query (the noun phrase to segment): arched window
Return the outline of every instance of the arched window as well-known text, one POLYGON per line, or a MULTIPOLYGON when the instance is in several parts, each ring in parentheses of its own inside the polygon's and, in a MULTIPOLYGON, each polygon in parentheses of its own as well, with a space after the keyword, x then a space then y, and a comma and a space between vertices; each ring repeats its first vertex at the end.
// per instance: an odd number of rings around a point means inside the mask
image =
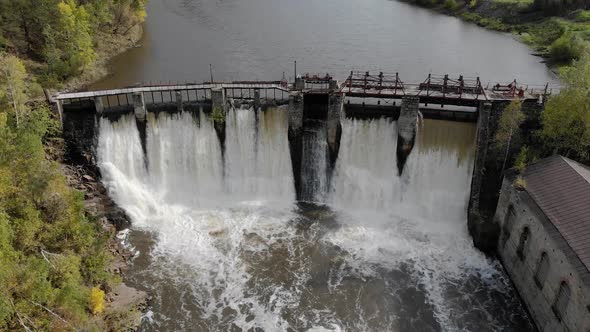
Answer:
POLYGON ((504 224, 501 242, 502 240, 502 247, 506 247, 505 246, 507 242, 510 237, 516 218, 516 216, 515 211, 512 205, 510 205, 507 212, 505 217, 504 224))
POLYGON ((534 280, 537 286, 541 289, 542 289, 548 274, 549 270, 549 261, 548 256, 546 252, 542 252, 540 259, 537 266, 534 277, 534 280))
POLYGON ((565 313, 570 299, 571 291, 569 285, 564 280, 560 285, 559 289, 556 295, 552 309, 557 319, 560 321, 563 319, 565 313))
POLYGON ((521 261, 524 261, 525 257, 525 250, 530 236, 530 232, 529 228, 525 226, 521 233, 518 246, 517 249, 517 254, 521 261))

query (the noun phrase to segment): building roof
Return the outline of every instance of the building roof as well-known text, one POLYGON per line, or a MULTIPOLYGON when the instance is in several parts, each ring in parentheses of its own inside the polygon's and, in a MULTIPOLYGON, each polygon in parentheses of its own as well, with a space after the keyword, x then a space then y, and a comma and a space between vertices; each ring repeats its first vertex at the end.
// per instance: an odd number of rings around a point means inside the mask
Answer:
POLYGON ((527 168, 523 175, 526 182, 526 190, 564 239, 588 271, 590 271, 590 167, 561 156, 554 156, 542 160, 531 165, 527 168))

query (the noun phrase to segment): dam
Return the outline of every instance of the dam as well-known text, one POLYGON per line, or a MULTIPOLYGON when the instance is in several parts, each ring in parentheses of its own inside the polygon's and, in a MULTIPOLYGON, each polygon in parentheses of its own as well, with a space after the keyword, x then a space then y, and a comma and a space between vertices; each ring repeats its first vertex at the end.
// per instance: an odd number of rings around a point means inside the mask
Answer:
POLYGON ((282 81, 210 83, 130 87, 122 89, 57 94, 53 97, 62 119, 70 155, 80 161, 97 165, 109 194, 130 218, 133 227, 124 240, 136 253, 130 273, 131 283, 155 295, 141 328, 148 331, 171 330, 321 331, 364 330, 386 331, 535 330, 500 264, 474 247, 467 223, 469 206, 485 199, 473 194, 484 187, 476 169, 485 163, 491 128, 502 106, 515 97, 534 108, 548 90, 533 91, 514 85, 486 88, 476 81, 474 88, 457 89, 457 79, 444 85, 405 85, 403 89, 376 88, 380 83, 367 74, 367 84, 360 87, 352 75, 340 84, 328 76, 307 75, 290 84, 282 81))

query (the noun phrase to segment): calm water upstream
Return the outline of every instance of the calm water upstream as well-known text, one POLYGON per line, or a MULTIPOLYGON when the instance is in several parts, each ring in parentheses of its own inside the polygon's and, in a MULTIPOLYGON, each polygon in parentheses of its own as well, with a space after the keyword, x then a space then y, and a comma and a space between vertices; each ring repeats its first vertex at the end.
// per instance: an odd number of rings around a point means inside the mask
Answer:
POLYGON ((399 72, 403 81, 423 81, 429 73, 480 76, 483 82, 510 81, 514 79, 533 85, 554 82, 555 78, 538 57, 530 56, 531 50, 508 35, 489 31, 456 19, 396 1, 378 0, 222 0, 150 0, 142 47, 131 51, 117 58, 112 65, 114 75, 95 85, 95 88, 109 88, 130 85, 138 82, 197 81, 209 80, 209 63, 214 66, 214 80, 229 80, 280 79, 284 71, 289 78, 293 77, 293 61, 298 61, 298 72, 328 72, 338 79, 344 79, 351 70, 399 72))
MULTIPOLYGON (((279 108, 263 112, 251 109, 233 109, 227 114, 224 153, 211 122, 204 114, 164 114, 148 116, 145 154, 133 116, 125 116, 116 121, 100 119, 97 156, 109 194, 131 215, 133 225, 125 240, 137 253, 126 276, 128 282, 153 294, 152 305, 142 324, 142 331, 531 331, 535 330, 499 263, 474 249, 466 227, 466 209, 474 157, 475 125, 468 123, 426 120, 420 125, 415 147, 401 177, 396 172, 397 123, 388 119, 361 120, 343 119, 341 148, 333 171, 326 173, 325 135, 311 127, 305 134, 306 170, 310 203, 296 203, 287 133, 287 109, 279 108)), ((422 81, 429 72, 480 75, 484 82, 518 80, 532 84, 554 82, 551 72, 525 47, 506 35, 487 31, 455 19, 390 0, 150 0, 143 46, 116 58, 112 65, 114 74, 93 87, 108 88, 152 81, 201 81, 209 79, 209 64, 213 64, 215 80, 280 79, 283 72, 292 77, 292 61, 297 59, 300 72, 329 72, 343 79, 351 69, 399 71, 405 81, 422 81)))

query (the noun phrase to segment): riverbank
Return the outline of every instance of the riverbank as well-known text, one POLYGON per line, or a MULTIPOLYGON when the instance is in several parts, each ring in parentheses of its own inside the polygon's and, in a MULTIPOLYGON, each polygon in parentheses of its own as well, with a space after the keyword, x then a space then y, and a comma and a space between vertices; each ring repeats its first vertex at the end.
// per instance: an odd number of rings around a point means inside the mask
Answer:
MULTIPOLYGON (((112 274, 122 279, 124 274, 128 267, 128 262, 133 258, 133 254, 122 243, 117 235, 130 226, 129 220, 124 211, 116 205, 112 199, 108 196, 107 191, 99 180, 100 175, 96 167, 88 165, 80 165, 66 160, 62 164, 62 168, 70 187, 84 193, 84 204, 87 218, 96 221, 104 232, 109 234, 108 251, 112 257, 107 272, 112 274)), ((105 287, 105 310, 98 318, 103 319, 105 331, 135 331, 139 326, 143 315, 147 308, 149 297, 147 293, 129 286, 123 281, 113 287, 105 287)))
POLYGON ((90 85, 102 79, 110 74, 108 66, 109 62, 115 57, 126 52, 132 48, 139 47, 138 43, 141 39, 143 35, 143 29, 142 24, 137 24, 129 29, 127 33, 121 35, 102 33, 97 37, 97 45, 95 51, 97 55, 97 60, 90 67, 86 69, 78 76, 72 78, 65 82, 61 91, 65 91, 84 90, 90 85))
MULTIPOLYGON (((130 221, 125 212, 109 197, 106 189, 100 181, 100 172, 96 166, 89 163, 82 164, 69 160, 62 160, 61 165, 68 182, 69 186, 84 193, 84 204, 86 213, 89 219, 97 221, 103 231, 109 235, 108 251, 113 256, 107 272, 119 277, 122 281, 114 287, 105 289, 105 310, 101 317, 106 331, 135 331, 139 327, 143 315, 147 309, 149 298, 147 293, 127 285, 124 281, 124 274, 133 255, 117 236, 120 232, 130 227, 130 221)), ((101 33, 98 39, 96 47, 97 61, 80 75, 72 78, 65 83, 62 91, 84 90, 88 86, 109 75, 108 63, 115 57, 137 46, 143 35, 143 26, 139 24, 130 28, 126 34, 118 35, 101 33)))
POLYGON ((485 28, 492 30, 511 33, 534 50, 534 54, 543 57, 549 66, 555 68, 570 64, 572 60, 579 59, 584 48, 590 46, 590 11, 578 9, 564 9, 557 11, 542 10, 531 0, 403 0, 403 1, 427 8, 471 22, 485 28))

